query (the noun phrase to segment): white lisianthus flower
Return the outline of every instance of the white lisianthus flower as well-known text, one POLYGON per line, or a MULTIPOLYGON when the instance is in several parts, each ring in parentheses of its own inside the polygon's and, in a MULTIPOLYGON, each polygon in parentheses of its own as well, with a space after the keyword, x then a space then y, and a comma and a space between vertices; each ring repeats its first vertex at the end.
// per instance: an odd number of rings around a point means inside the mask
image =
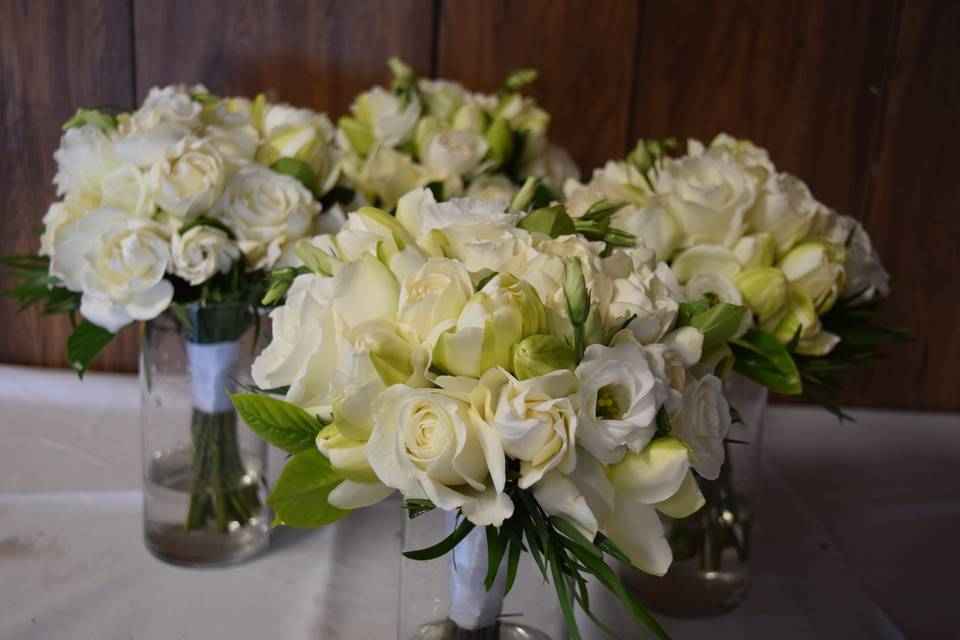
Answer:
POLYGON ((878 295, 882 297, 889 295, 889 275, 885 270, 876 251, 873 247, 869 235, 860 223, 852 217, 838 214, 832 210, 824 209, 818 217, 816 224, 825 239, 833 243, 846 246, 846 259, 844 263, 846 278, 842 293, 844 297, 857 296, 855 302, 866 302, 878 295))
POLYGON ((620 462, 627 450, 640 451, 646 446, 656 431, 656 413, 666 398, 664 387, 658 384, 643 346, 625 342, 609 347, 593 344, 587 348, 584 357, 575 372, 580 384, 577 438, 580 444, 605 465, 620 462))
POLYGON ((668 267, 662 262, 656 271, 646 268, 633 272, 626 278, 617 278, 612 281, 612 292, 608 304, 600 306, 605 325, 612 324, 615 320, 625 318, 632 314, 637 315, 628 327, 642 344, 657 342, 673 325, 679 308, 679 304, 684 298, 668 267))
POLYGON ((150 320, 167 308, 173 296, 173 286, 164 277, 170 263, 169 236, 167 230, 159 224, 132 216, 119 209, 101 208, 92 210, 60 226, 54 237, 51 255, 51 274, 59 276, 70 290, 83 292, 80 311, 86 319, 112 332, 135 320, 150 320))
POLYGON ((196 225, 182 234, 174 232, 171 242, 173 273, 195 286, 202 284, 216 274, 229 272, 233 263, 240 258, 240 249, 223 230, 205 225, 196 225))
POLYGON ((319 213, 320 207, 311 194, 299 181, 289 176, 277 173, 258 165, 250 165, 240 170, 228 183, 221 198, 213 209, 213 215, 222 221, 236 236, 241 249, 246 255, 252 269, 270 269, 280 256, 284 245, 304 237, 309 231, 314 217, 319 213))
POLYGON ((466 198, 456 198, 438 204, 429 189, 417 189, 403 196, 398 203, 396 216, 401 225, 414 237, 419 239, 435 230, 441 232, 451 244, 452 257, 459 257, 465 243, 492 239, 500 236, 502 232, 514 227, 521 217, 521 213, 508 210, 507 203, 500 201, 493 202, 466 198))
POLYGON ((644 246, 654 251, 658 261, 668 260, 675 250, 679 247, 683 237, 681 228, 667 208, 663 205, 662 198, 654 197, 648 200, 645 206, 628 205, 613 215, 612 225, 635 236, 644 246))
POLYGON ((67 129, 62 137, 59 149, 54 154, 58 170, 53 180, 57 188, 58 195, 75 198, 82 196, 97 198, 101 196, 102 185, 105 177, 122 165, 116 155, 111 138, 99 129, 90 125, 67 129))
POLYGON ((473 179, 467 187, 465 195, 467 198, 491 201, 511 202, 517 192, 517 188, 509 178, 505 176, 497 174, 483 174, 473 179))
POLYGON ((216 148, 208 141, 197 138, 189 137, 183 139, 167 152, 165 158, 153 166, 150 171, 150 178, 156 191, 156 201, 160 208, 180 220, 187 220, 211 209, 223 191, 226 178, 226 170, 224 162, 216 148))
POLYGON ((441 389, 417 389, 402 385, 394 385, 386 390, 379 399, 375 411, 375 425, 366 447, 368 461, 382 483, 400 490, 405 497, 428 499, 439 508, 449 512, 460 508, 466 518, 475 524, 500 526, 513 512, 513 503, 503 491, 505 483, 505 457, 498 435, 477 413, 469 403, 441 389))
MULTIPOLYGON (((486 371, 481 377, 474 398, 475 405, 483 418, 497 433, 506 455, 520 462, 519 487, 526 489, 533 485, 552 469, 565 473, 572 472, 577 463, 575 442, 577 425, 576 411, 572 398, 577 389, 577 378, 570 370, 556 370, 544 375, 520 381, 504 369, 494 368, 486 371)), ((443 387, 443 377, 436 381, 443 387)))
POLYGON ((460 261, 443 258, 431 258, 419 269, 405 278, 400 289, 398 320, 413 328, 420 340, 432 345, 438 337, 438 333, 453 328, 464 307, 474 294, 474 287, 468 271, 460 261))
POLYGON ((150 218, 156 213, 156 184, 150 177, 148 173, 131 164, 123 164, 105 176, 101 184, 102 191, 101 196, 103 205, 122 209, 138 217, 150 218))
MULTIPOLYGON (((736 139, 725 133, 719 133, 710 143, 709 148, 715 151, 720 150, 731 156, 733 160, 753 176, 757 185, 763 185, 775 173, 775 168, 766 150, 756 146, 750 140, 736 139)), ((695 140, 689 140, 688 145, 688 150, 691 155, 702 155, 705 150, 702 144, 695 140)))
POLYGON ((773 176, 759 192, 756 201, 747 214, 747 221, 755 231, 770 233, 778 255, 783 255, 807 235, 815 216, 822 205, 815 200, 806 184, 794 176, 784 173, 780 173, 773 176))
POLYGON ((379 199, 379 205, 389 210, 396 204, 401 197, 425 182, 421 169, 407 154, 382 146, 373 150, 369 156, 349 155, 343 158, 342 168, 344 173, 369 200, 379 199))
POLYGON ((724 459, 724 447, 723 443, 731 424, 730 407, 722 392, 722 383, 715 375, 708 375, 684 387, 681 408, 671 416, 672 433, 690 448, 693 460, 692 465, 702 477, 711 480, 718 478, 724 459))
POLYGON ((467 130, 447 130, 430 136, 421 152, 421 160, 430 179, 443 181, 453 177, 466 176, 477 167, 488 151, 489 145, 481 134, 467 130))
POLYGON ((595 169, 589 183, 583 184, 569 178, 562 186, 568 211, 572 217, 580 217, 593 205, 602 200, 608 200, 612 202, 625 202, 637 205, 642 205, 650 194, 649 189, 640 172, 633 166, 625 162, 609 161, 601 168, 595 169))
POLYGON ((690 156, 667 162, 659 174, 656 183, 657 193, 666 196, 664 202, 685 232, 684 247, 702 244, 717 244, 731 248, 744 231, 746 213, 756 199, 757 187, 754 180, 741 166, 725 155, 708 150, 703 156, 690 156))

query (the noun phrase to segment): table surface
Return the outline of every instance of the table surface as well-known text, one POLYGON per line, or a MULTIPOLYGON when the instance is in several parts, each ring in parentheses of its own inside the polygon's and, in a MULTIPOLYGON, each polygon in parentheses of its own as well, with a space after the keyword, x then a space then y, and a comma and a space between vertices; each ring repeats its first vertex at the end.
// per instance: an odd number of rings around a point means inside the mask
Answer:
MULTIPOLYGON (((0 638, 7 639, 307 639, 384 639, 396 637, 401 511, 390 501, 355 513, 324 530, 277 529, 269 553, 243 565, 221 569, 183 569, 158 562, 144 550, 141 535, 139 389, 134 376, 91 374, 81 384, 71 372, 0 366, 0 638)), ((696 621, 659 618, 675 638, 940 638, 953 634, 952 611, 960 586, 960 414, 852 411, 858 422, 839 424, 821 409, 773 405, 767 413, 754 532, 753 581, 744 605, 724 616, 696 621)), ((596 610, 627 638, 639 637, 615 603, 598 591, 592 599, 596 610)), ((584 621, 586 638, 605 637, 584 621)), ((271 452, 272 473, 279 471, 281 456, 271 452)))

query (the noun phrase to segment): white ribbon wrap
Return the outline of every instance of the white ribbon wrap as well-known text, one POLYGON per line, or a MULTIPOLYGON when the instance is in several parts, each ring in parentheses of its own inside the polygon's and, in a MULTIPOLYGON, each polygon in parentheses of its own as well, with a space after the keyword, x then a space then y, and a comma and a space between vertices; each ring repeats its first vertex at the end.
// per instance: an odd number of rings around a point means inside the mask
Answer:
MULTIPOLYGON (((495 581, 489 593, 485 588, 484 583, 488 568, 488 558, 485 527, 475 527, 453 550, 449 564, 450 596, 451 600, 449 614, 449 618, 461 628, 469 630, 478 630, 494 625, 501 613, 505 588, 506 572, 501 565, 495 581)), ((446 512, 447 528, 451 533, 456 525, 456 512, 446 512)))
POLYGON ((233 373, 240 356, 240 341, 230 341, 226 342, 203 344, 187 342, 187 355, 191 377, 192 393, 192 400, 194 408, 207 413, 221 413, 234 410, 228 394, 233 387, 233 373))

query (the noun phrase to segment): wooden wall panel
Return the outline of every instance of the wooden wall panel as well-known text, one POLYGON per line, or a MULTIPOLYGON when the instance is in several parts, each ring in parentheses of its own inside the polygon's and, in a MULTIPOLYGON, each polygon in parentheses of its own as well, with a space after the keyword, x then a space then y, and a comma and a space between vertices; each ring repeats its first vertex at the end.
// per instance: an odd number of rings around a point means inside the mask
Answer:
POLYGON ((854 399, 865 404, 910 408, 960 410, 960 194, 960 161, 956 158, 960 147, 960 3, 950 0, 904 3, 889 91, 888 107, 880 132, 879 157, 875 194, 868 220, 874 241, 895 281, 887 307, 898 323, 911 329, 916 340, 891 349, 889 359, 869 372, 854 399))
POLYGON ((641 4, 634 0, 606 0, 598 3, 573 0, 493 0, 462 2, 447 0, 441 4, 438 43, 437 75, 460 81, 476 89, 495 90, 509 70, 522 67, 539 69, 540 77, 528 91, 552 114, 550 137, 569 150, 583 171, 589 171, 606 160, 624 154, 628 129, 631 90, 641 4))
MULTIPOLYGON (((39 243, 35 231, 56 194, 52 181, 56 168, 51 154, 59 145, 60 127, 78 107, 104 103, 130 104, 133 100, 132 49, 128 0, 90 0, 83 2, 61 2, 0 0, 0 139, 0 255, 36 252, 39 243)), ((66 366, 65 343, 71 329, 65 317, 41 317, 37 310, 29 310, 16 317, 14 301, 0 297, 0 362, 53 366, 66 366)), ((138 338, 135 326, 125 330, 98 362, 98 369, 135 369, 138 338)), ((11 282, 0 278, 0 290, 6 289, 11 282)))
POLYGON ((391 79, 385 60, 396 54, 418 69, 429 71, 433 47, 434 13, 432 0, 351 1, 269 0, 175 0, 171 1, 133 0, 137 59, 137 92, 141 100, 151 86, 179 82, 203 82, 214 93, 251 95, 268 90, 269 97, 329 112, 333 120, 347 110, 353 97, 371 86, 391 79))

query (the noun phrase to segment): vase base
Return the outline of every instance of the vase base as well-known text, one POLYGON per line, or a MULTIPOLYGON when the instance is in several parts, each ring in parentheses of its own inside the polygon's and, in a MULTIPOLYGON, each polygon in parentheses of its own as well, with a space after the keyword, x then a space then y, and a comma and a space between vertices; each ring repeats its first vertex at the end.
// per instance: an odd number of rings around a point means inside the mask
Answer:
POLYGON ((420 626, 412 640, 550 640, 549 636, 535 629, 516 623, 502 621, 490 627, 476 630, 469 630, 461 627, 449 620, 444 620, 430 623, 420 626))
POLYGON ((746 594, 748 574, 745 567, 730 571, 705 571, 696 566, 687 566, 682 562, 676 562, 663 577, 653 576, 631 568, 625 568, 620 571, 620 576, 626 588, 645 606, 658 613, 681 618, 698 618, 722 615, 738 606, 746 594))
POLYGON ((234 565, 250 560, 264 552, 269 547, 269 531, 265 525, 252 524, 226 534, 205 530, 185 532, 180 525, 169 525, 147 523, 144 530, 144 540, 147 550, 157 559, 170 564, 187 567, 218 567, 234 565))

